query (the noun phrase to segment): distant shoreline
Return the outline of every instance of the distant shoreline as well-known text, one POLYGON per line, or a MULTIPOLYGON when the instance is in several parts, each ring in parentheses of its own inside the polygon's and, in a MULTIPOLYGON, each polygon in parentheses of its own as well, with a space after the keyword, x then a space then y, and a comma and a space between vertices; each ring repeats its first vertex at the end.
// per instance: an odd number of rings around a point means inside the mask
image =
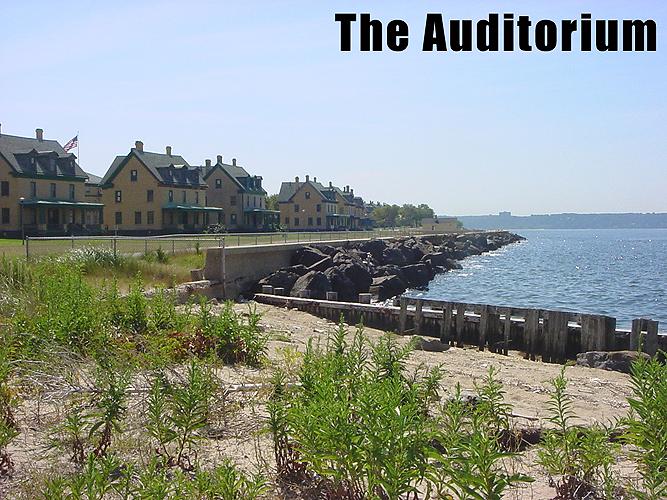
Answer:
POLYGON ((620 213, 580 214, 571 213, 553 214, 545 214, 525 216, 515 216, 508 212, 501 212, 494 215, 466 216, 458 216, 457 219, 467 228, 484 230, 489 229, 519 230, 526 229, 667 229, 667 213, 620 213))

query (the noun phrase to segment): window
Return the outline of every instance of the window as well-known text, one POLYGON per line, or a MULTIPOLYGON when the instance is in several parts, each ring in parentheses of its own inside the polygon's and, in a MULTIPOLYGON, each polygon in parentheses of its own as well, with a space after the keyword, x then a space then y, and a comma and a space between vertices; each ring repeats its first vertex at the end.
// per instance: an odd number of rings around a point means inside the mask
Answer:
POLYGON ((154 212, 152 211, 148 211, 147 214, 147 224, 149 225, 153 225, 154 223, 154 212))
POLYGON ((130 180, 133 182, 137 181, 138 175, 138 174, 137 170, 131 170, 130 173, 130 180))
POLYGON ((230 205, 232 206, 236 206, 236 202, 237 200, 236 196, 231 196, 230 199, 230 205))
POLYGON ((225 222, 225 214, 220 212, 218 212, 218 224, 224 224, 225 222))
POLYGON ((74 200, 75 198, 75 186, 74 184, 70 184, 69 187, 69 198, 70 200, 74 200))
POLYGON ((313 224, 313 219, 312 217, 308 217, 308 226, 312 226, 313 224))
POLYGON ((3 196, 9 196, 9 182, 7 181, 1 181, 0 184, 0 195, 3 196))
POLYGON ((30 182, 30 195, 33 199, 34 198, 37 196, 37 187, 36 182, 30 182))
POLYGON ((237 215, 235 214, 231 214, 230 217, 230 223, 232 224, 236 224, 237 222, 237 215))
POLYGON ((122 225, 122 212, 115 212, 115 224, 118 225, 122 225))
POLYGON ((185 203, 187 202, 187 194, 185 190, 183 190, 182 193, 182 202, 185 203))
POLYGON ((294 207, 294 212, 297 213, 300 211, 300 207, 299 204, 295 204, 294 207))
POLYGON ((222 187, 222 179, 215 179, 215 188, 217 189, 221 189, 222 187))
POLYGON ((116 191, 115 192, 115 201, 116 203, 120 203, 122 200, 122 191, 118 190, 116 191))
POLYGON ((152 190, 147 190, 147 202, 153 202, 154 198, 154 191, 152 190))
POLYGON ((196 212, 194 215, 194 224, 197 225, 199 224, 199 213, 196 212))
POLYGON ((310 199, 311 195, 312 194, 308 191, 305 192, 305 197, 306 199, 310 199))
POLYGON ((134 221, 136 225, 140 225, 142 222, 141 223, 142 216, 142 212, 140 211, 135 211, 134 216, 134 221))
POLYGON ((50 194, 51 198, 55 198, 57 194, 56 185, 55 183, 51 183, 50 186, 50 194))
POLYGON ((317 217, 317 226, 321 226, 322 225, 322 221, 321 217, 317 217))
POLYGON ((318 213, 321 212, 321 205, 319 204, 316 205, 316 210, 318 213))
POLYGON ((257 198, 255 197, 253 197, 253 207, 255 207, 256 209, 257 205, 257 198))
POLYGON ((173 202, 174 199, 173 190, 169 190, 168 195, 168 200, 169 202, 173 202))
POLYGON ((173 225, 174 223, 174 215, 173 211, 171 212, 169 212, 169 221, 170 225, 173 225))
POLYGON ((297 227, 300 225, 300 221, 298 217, 295 217, 294 220, 294 226, 297 227))
POLYGON ((199 205, 199 193, 197 190, 195 193, 195 204, 199 205))
POLYGON ((10 209, 8 208, 2 208, 1 217, 2 224, 9 224, 10 220, 10 209))
POLYGON ((182 212, 181 215, 181 224, 186 225, 188 224, 188 212, 182 212))
POLYGON ((285 225, 289 225, 290 221, 290 218, 289 217, 285 217, 285 225))

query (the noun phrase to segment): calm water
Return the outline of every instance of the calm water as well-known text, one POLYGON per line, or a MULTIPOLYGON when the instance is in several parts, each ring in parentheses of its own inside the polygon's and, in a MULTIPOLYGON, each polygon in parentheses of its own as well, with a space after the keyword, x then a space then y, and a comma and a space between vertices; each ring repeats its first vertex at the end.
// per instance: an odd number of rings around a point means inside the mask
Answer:
POLYGON ((550 308, 609 315, 617 318, 619 327, 628 327, 632 319, 641 316, 659 320, 661 332, 667 330, 667 229, 621 229, 615 230, 520 230, 516 232, 527 238, 525 242, 509 246, 492 253, 468 258, 461 262, 464 268, 439 275, 430 283, 428 291, 411 291, 410 294, 445 300, 523 307, 550 308))

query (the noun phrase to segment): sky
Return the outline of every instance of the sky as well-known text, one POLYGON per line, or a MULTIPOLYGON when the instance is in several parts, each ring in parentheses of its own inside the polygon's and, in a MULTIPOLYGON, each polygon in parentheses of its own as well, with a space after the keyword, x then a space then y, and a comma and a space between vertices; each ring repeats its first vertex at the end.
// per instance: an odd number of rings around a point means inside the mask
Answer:
MULTIPOLYGON (((348 185, 367 200, 395 203, 428 203, 438 214, 463 215, 495 213, 505 209, 517 214, 572 212, 667 212, 667 58, 661 42, 667 23, 667 1, 535 1, 354 1, 342 0, 198 1, 0 1, 4 22, 0 35, 0 121, 3 133, 33 137, 35 128, 44 128, 46 137, 64 143, 79 132, 79 162, 86 171, 102 176, 116 155, 127 154, 136 140, 143 140, 145 150, 162 152, 167 144, 193 165, 220 154, 228 161, 235 157, 252 174, 262 175, 269 194, 278 192, 281 182, 310 174, 321 182, 348 185), (581 12, 591 12, 594 19, 654 19, 658 27, 658 52, 427 53, 420 50, 425 18, 428 12, 443 13, 445 19, 484 19, 491 12, 530 15, 532 19, 579 19, 581 12), (368 13, 385 22, 402 18, 410 26, 410 46, 405 52, 341 52, 336 12, 368 13)), ((358 29, 354 29, 354 49, 358 47, 358 29)))

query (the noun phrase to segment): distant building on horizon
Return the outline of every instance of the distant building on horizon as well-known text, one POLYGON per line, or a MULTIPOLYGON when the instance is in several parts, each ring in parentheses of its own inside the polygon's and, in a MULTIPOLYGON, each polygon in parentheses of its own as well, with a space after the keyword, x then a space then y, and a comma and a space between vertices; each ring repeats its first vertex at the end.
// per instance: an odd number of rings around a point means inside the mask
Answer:
POLYGON ((454 232, 463 229, 463 227, 459 220, 455 217, 436 216, 432 218, 423 218, 421 222, 422 231, 429 232, 439 233, 444 232, 454 232))

